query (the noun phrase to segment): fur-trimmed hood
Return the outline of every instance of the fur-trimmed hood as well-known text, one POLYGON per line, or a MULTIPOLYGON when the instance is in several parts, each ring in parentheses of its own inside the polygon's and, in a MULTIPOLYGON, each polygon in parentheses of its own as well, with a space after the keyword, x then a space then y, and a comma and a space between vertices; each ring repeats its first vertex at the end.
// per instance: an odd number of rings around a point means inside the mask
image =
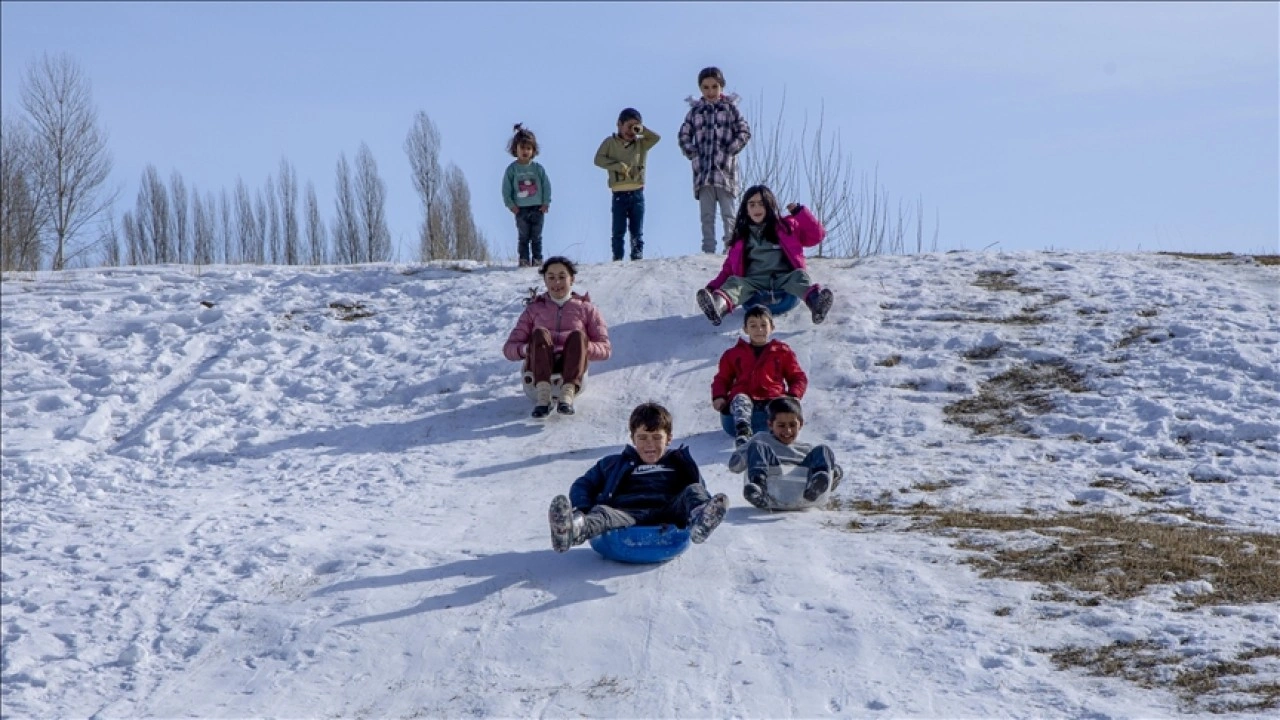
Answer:
MULTIPOLYGON (((736 93, 727 92, 722 94, 721 98, 736 106, 741 97, 736 93)), ((690 95, 684 99, 691 107, 695 107, 700 103, 708 102, 700 95, 696 96, 690 95)))

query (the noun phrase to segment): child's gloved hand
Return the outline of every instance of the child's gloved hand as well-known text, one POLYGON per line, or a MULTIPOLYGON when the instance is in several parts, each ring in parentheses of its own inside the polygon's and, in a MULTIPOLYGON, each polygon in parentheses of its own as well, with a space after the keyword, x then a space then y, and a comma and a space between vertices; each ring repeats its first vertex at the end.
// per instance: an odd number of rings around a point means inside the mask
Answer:
POLYGON ((794 214, 797 209, 801 207, 798 203, 789 203, 786 207, 789 214, 794 214))

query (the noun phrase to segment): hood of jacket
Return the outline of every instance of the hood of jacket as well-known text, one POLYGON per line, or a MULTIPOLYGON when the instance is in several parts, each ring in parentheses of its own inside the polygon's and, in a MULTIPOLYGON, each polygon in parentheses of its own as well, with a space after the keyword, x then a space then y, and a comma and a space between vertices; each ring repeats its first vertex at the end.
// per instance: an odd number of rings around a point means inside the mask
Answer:
MULTIPOLYGON (((710 104, 700 95, 689 95, 684 99, 691 107, 695 107, 701 103, 710 104)), ((736 106, 741 96, 736 93, 728 92, 721 95, 721 99, 726 101, 736 106)))

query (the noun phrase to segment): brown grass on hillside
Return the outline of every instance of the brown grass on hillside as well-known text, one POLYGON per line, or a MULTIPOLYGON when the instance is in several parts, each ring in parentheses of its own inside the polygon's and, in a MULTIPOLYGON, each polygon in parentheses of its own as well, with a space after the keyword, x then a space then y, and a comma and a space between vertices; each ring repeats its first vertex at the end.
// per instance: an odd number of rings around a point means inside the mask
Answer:
POLYGON ((1088 390, 1083 376, 1063 361, 1045 361, 1012 368, 983 382, 977 394, 949 404, 942 409, 947 421, 969 428, 977 435, 1011 435, 1027 437, 1034 436, 1025 420, 1026 416, 1045 414, 1054 408, 1049 394, 1056 389, 1079 393, 1088 390))

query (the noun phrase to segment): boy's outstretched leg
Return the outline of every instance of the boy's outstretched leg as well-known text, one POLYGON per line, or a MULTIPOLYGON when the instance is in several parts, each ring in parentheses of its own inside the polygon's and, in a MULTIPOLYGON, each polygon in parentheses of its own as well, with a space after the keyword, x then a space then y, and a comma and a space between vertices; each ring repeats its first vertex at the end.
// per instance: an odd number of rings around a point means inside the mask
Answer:
POLYGON ((553 549, 557 552, 565 552, 575 545, 580 544, 583 540, 583 530, 584 520, 582 516, 574 511, 566 495, 558 495, 552 500, 548 514, 552 544, 553 549))
POLYGON ((830 473, 825 470, 810 471, 803 494, 805 500, 812 502, 828 490, 830 486, 830 473))
POLYGON ((694 544, 704 542, 721 522, 727 512, 728 500, 726 494, 720 493, 711 498, 708 502, 701 504, 692 511, 689 518, 690 539, 694 544))

